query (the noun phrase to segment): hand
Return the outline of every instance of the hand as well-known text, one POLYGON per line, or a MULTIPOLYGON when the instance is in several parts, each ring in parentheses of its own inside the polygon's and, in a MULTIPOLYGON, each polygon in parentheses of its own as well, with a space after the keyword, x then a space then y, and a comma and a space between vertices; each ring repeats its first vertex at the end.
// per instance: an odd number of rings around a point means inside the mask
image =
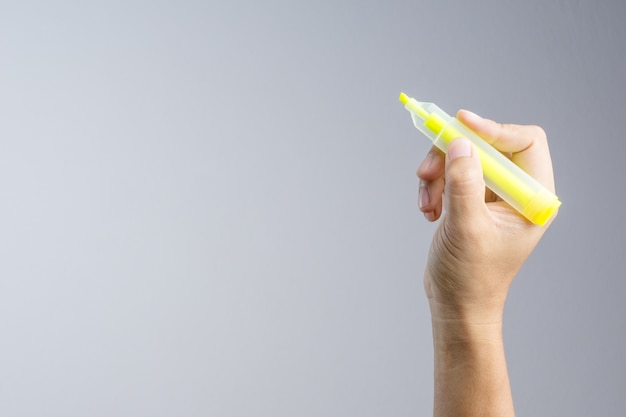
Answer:
MULTIPOLYGON (((434 235, 425 272, 424 284, 434 318, 457 318, 480 322, 501 320, 505 299, 512 280, 547 228, 534 225, 485 187, 480 162, 476 151, 467 139, 459 138, 450 143, 446 155, 433 146, 416 173, 420 179, 419 205, 427 220, 434 221, 441 217, 443 207, 446 211, 434 235)), ((510 158, 515 163, 549 189, 555 191, 551 160, 545 132, 537 126, 503 125, 480 117, 468 111, 459 111, 456 118, 510 158)))

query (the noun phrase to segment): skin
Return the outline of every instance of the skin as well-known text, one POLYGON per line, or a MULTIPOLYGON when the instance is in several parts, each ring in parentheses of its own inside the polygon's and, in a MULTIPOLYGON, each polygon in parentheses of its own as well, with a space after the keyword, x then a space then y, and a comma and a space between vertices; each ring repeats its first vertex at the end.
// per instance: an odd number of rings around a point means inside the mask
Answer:
MULTIPOLYGON (((418 203, 427 221, 440 221, 433 237, 424 276, 424 285, 431 311, 435 359, 435 387, 434 416, 496 416, 500 417, 515 416, 506 364, 502 335, 502 315, 509 287, 518 271, 532 251, 549 225, 539 227, 529 222, 485 187, 478 155, 471 142, 464 138, 457 138, 449 145, 447 155, 433 146, 416 173, 420 180, 418 203)), ((551 160, 545 131, 536 126, 504 125, 478 116, 468 111, 461 110, 456 114, 459 120, 500 151, 550 190, 555 191, 551 160)))

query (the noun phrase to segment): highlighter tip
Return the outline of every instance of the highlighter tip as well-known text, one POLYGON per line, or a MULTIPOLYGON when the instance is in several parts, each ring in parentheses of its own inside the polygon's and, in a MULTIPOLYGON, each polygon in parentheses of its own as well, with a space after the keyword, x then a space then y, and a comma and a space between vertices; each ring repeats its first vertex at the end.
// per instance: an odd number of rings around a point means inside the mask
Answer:
POLYGON ((410 99, 405 93, 401 92, 399 98, 399 100, 402 104, 406 105, 406 104, 409 100, 410 99))

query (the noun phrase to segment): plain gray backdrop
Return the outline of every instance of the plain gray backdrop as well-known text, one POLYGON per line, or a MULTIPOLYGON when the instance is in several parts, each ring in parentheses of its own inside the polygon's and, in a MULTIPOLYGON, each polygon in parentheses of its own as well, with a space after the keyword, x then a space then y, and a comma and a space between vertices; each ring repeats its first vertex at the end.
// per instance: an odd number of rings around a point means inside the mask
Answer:
POLYGON ((433 228, 418 212, 416 169, 429 147, 397 99, 400 90, 451 112, 463 107, 502 122, 541 125, 548 133, 562 208, 559 216, 516 279, 510 293, 505 320, 506 349, 517 412, 521 416, 619 416, 626 407, 626 231, 625 220, 626 3, 619 1, 214 1, 1 1, 0 5, 0 416, 39 416, 424 416, 432 413, 432 353, 430 321, 421 275, 433 228))

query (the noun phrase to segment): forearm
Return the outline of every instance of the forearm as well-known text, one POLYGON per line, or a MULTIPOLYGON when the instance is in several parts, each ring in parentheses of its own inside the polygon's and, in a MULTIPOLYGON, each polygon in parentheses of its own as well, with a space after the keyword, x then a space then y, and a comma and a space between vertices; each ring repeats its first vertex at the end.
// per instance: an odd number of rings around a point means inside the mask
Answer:
POLYGON ((514 417, 514 411, 507 370, 503 345, 501 320, 483 321, 478 324, 471 324, 464 319, 439 318, 433 314, 433 334, 435 358, 435 368, 434 372, 435 384, 434 417, 471 417, 475 416, 488 417, 492 416, 503 417, 514 417))

